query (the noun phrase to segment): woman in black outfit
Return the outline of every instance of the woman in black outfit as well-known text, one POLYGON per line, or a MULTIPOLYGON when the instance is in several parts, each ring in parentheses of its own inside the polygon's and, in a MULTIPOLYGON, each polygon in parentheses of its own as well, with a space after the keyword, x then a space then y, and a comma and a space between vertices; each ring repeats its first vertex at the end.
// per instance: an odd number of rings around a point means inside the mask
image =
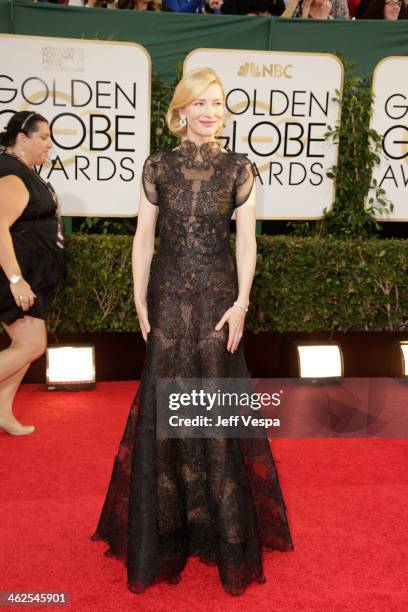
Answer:
POLYGON ((62 274, 63 265, 62 249, 63 241, 55 193, 51 186, 38 175, 33 166, 43 164, 52 145, 49 125, 45 118, 35 112, 23 111, 14 114, 0 136, 0 144, 3 149, 0 154, 0 320, 11 340, 10 347, 0 352, 0 428, 13 435, 27 435, 34 431, 34 426, 23 426, 15 417, 12 410, 13 400, 29 364, 45 352, 47 338, 45 322, 48 314, 48 294, 62 274))
POLYGON ((187 380, 234 379, 250 380, 241 341, 256 262, 255 172, 246 154, 224 150, 216 139, 223 129, 225 94, 219 78, 211 68, 199 68, 186 74, 177 86, 167 116, 169 130, 182 138, 180 146, 151 154, 144 163, 138 221, 133 250, 134 296, 142 333, 146 343, 146 355, 141 381, 131 407, 125 430, 114 462, 111 480, 94 539, 105 541, 109 546, 106 556, 114 556, 126 562, 128 589, 139 594, 156 582, 178 583, 189 556, 197 555, 205 564, 216 565, 224 590, 232 595, 241 595, 251 582, 264 583, 262 556, 264 550, 292 551, 293 545, 275 464, 266 434, 261 438, 191 437, 185 430, 179 438, 161 437, 157 424, 157 415, 166 415, 169 406, 159 396, 159 379, 187 380), (236 212, 236 255, 232 253, 229 239, 231 215, 236 212), (160 246, 153 256, 155 229, 159 224, 160 246))

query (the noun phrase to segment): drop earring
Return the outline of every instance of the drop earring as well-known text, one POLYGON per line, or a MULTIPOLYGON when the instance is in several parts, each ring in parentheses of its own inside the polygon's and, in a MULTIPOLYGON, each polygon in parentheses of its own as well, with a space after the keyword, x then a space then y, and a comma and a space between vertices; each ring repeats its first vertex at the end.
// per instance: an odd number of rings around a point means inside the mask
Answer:
POLYGON ((180 128, 185 128, 187 124, 187 120, 186 117, 180 117, 180 121, 179 122, 180 128))

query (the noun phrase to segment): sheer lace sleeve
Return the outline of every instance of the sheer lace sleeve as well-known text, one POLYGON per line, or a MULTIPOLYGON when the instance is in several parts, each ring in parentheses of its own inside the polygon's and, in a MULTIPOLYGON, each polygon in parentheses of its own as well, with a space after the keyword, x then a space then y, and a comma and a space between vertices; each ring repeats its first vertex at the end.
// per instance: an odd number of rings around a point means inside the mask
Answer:
POLYGON ((246 202, 252 190, 255 178, 253 167, 251 161, 244 155, 240 155, 238 162, 238 166, 236 182, 234 208, 237 208, 246 202))
POLYGON ((143 167, 142 178, 142 182, 144 191, 146 196, 150 203, 155 205, 159 205, 159 195, 158 191, 156 166, 154 158, 150 155, 146 160, 143 167))

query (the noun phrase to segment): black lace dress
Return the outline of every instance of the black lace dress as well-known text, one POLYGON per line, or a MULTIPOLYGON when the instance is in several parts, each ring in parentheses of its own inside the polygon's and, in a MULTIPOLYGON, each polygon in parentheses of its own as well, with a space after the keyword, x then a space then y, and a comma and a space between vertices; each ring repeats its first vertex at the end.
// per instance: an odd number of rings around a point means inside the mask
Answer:
POLYGON ((196 439, 159 439, 156 435, 156 385, 158 377, 211 378, 249 378, 242 343, 234 354, 227 351, 228 325, 217 331, 213 328, 238 295, 237 270, 229 242, 230 219, 234 209, 245 202, 252 189, 254 174, 246 155, 224 151, 217 143, 206 143, 198 149, 193 142, 186 140, 176 149, 151 155, 146 160, 143 171, 143 185, 149 201, 160 207, 159 218, 160 247, 153 259, 147 295, 149 321, 151 326, 141 380, 114 463, 110 484, 94 539, 102 539, 110 545, 106 555, 118 557, 126 563, 130 590, 141 593, 149 585, 157 581, 177 582, 189 555, 198 555, 203 562, 216 565, 224 589, 231 594, 241 594, 252 580, 263 582, 262 550, 292 550, 293 546, 276 469, 267 438, 253 439, 200 438, 196 439))

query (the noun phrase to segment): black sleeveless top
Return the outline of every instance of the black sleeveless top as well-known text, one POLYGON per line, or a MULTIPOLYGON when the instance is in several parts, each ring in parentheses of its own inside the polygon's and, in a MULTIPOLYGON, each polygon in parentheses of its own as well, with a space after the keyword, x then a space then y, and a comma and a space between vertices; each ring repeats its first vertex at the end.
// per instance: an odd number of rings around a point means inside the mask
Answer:
POLYGON ((10 232, 17 260, 24 278, 30 285, 37 297, 32 308, 25 312, 17 306, 10 290, 9 283, 4 271, 0 269, 0 320, 9 324, 27 315, 47 320, 48 312, 48 294, 62 275, 63 267, 63 259, 62 254, 63 240, 56 199, 52 187, 47 185, 38 175, 17 158, 3 151, 0 155, 0 178, 12 175, 21 179, 29 193, 29 201, 21 215, 10 228, 10 232))

